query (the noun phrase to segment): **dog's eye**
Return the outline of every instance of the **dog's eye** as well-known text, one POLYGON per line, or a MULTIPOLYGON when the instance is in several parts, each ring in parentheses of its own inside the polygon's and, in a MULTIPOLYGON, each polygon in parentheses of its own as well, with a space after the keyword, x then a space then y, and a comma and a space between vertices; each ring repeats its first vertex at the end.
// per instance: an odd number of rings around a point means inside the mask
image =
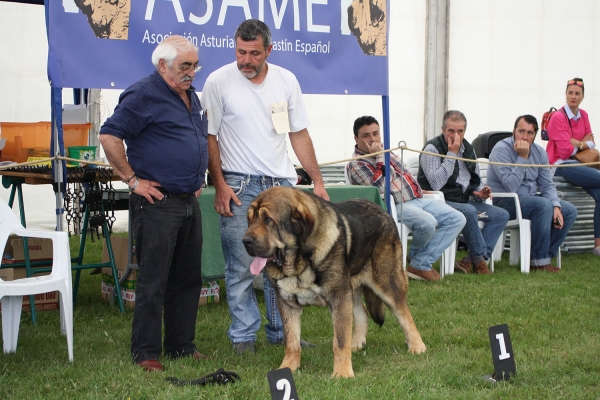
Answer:
POLYGON ((266 213, 263 218, 264 223, 267 224, 273 223, 273 221, 266 213))

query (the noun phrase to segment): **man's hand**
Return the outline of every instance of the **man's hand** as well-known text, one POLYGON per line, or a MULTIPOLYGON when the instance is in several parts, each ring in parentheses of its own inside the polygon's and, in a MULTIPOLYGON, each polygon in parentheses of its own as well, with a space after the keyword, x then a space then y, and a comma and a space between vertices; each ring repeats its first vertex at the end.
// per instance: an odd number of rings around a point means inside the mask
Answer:
POLYGON ((461 143, 461 142, 457 134, 454 135, 448 138, 448 144, 447 142, 448 147, 448 151, 454 153, 454 154, 458 154, 460 149, 461 143))
POLYGON ((554 207, 553 224, 554 227, 559 230, 563 228, 564 224, 564 219, 562 215, 561 209, 558 207, 554 207))
POLYGON ((490 187, 489 186, 485 186, 479 191, 474 191, 473 194, 479 197, 483 200, 485 200, 489 198, 492 198, 492 192, 490 187))
POLYGON ((233 217, 233 214, 230 209, 230 202, 232 201, 238 206, 243 205, 232 189, 228 185, 224 185, 218 188, 215 185, 215 201, 214 205, 215 209, 220 215, 228 217, 233 217))
POLYGON ((324 183, 321 182, 320 184, 315 184, 313 190, 313 194, 325 200, 329 201, 330 199, 325 189, 324 183))
POLYGON ((514 145, 514 149, 520 157, 527 160, 530 152, 530 144, 525 140, 518 140, 520 141, 515 141, 514 145))
POLYGON ((384 150, 382 143, 380 142, 375 141, 370 144, 365 140, 365 145, 370 151, 370 153, 376 153, 384 150))
POLYGON ((156 188, 161 186, 159 182, 141 179, 138 178, 137 182, 137 186, 133 192, 138 195, 142 196, 147 199, 149 203, 154 204, 154 199, 158 200, 162 200, 165 195, 156 188))

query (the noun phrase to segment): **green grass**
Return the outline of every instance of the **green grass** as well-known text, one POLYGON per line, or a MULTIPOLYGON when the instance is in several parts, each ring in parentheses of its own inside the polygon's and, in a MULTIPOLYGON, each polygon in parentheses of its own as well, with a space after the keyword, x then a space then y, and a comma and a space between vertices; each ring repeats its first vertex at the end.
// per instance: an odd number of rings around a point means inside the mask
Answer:
MULTIPOLYGON (((333 368, 331 319, 326 308, 304 308, 302 337, 318 345, 302 352, 302 367, 293 375, 300 399, 391 399, 395 398, 438 399, 600 399, 600 307, 599 260, 590 254, 563 255, 563 272, 558 274, 534 273, 526 275, 509 265, 506 258, 496 264, 496 271, 492 276, 452 275, 437 283, 411 282, 409 296, 410 309, 429 351, 419 356, 407 354, 403 333, 389 312, 382 329, 371 323, 365 349, 353 355, 354 380, 330 379, 333 368), (493 384, 483 381, 481 377, 493 372, 487 329, 503 322, 509 326, 518 374, 510 381, 493 384)), ((121 314, 116 307, 103 302, 100 293, 100 276, 84 271, 74 316, 74 363, 68 363, 66 341, 60 334, 58 311, 38 312, 38 324, 34 327, 27 312, 22 317, 17 353, 0 355, 0 399, 270 399, 266 373, 278 367, 283 357, 283 347, 268 345, 262 329, 259 333, 256 354, 234 355, 226 333, 230 321, 223 294, 221 303, 199 307, 196 342, 200 351, 211 356, 210 360, 196 361, 190 359, 164 360, 166 371, 162 373, 146 373, 130 361, 129 351, 132 311, 121 314), (166 382, 164 377, 173 376, 188 380, 195 379, 221 368, 240 374, 242 381, 233 385, 176 387, 166 382)), ((89 246, 86 261, 100 260, 101 242, 89 246)))

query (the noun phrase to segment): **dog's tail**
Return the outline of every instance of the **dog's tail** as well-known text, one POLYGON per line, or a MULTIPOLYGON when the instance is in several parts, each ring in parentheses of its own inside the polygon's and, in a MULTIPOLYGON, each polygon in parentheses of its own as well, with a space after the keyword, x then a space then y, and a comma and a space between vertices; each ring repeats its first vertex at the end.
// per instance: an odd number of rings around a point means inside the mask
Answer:
POLYGON ((381 327, 385 320, 385 311, 386 307, 382 300, 368 287, 364 287, 364 295, 367 309, 369 314, 375 323, 376 323, 381 327))

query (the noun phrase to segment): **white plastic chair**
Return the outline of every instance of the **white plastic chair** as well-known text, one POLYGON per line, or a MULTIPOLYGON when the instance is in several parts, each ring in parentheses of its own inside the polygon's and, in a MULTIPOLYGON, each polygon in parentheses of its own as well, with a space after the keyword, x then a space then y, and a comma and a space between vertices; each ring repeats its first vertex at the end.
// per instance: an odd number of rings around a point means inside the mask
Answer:
POLYGON ((2 309, 2 325, 3 347, 4 353, 16 352, 20 322, 23 296, 56 291, 60 292, 60 311, 61 331, 67 338, 68 353, 69 361, 73 361, 73 311, 72 288, 71 261, 68 237, 67 233, 33 230, 27 229, 23 227, 16 216, 4 201, 0 198, 0 244, 4 245, 12 233, 25 237, 49 238, 53 243, 53 253, 52 270, 49 275, 32 277, 10 281, 0 281, 0 298, 2 309))
MULTIPOLYGON (((404 224, 400 223, 397 214, 396 208, 392 205, 390 213, 396 223, 402 246, 403 254, 403 266, 406 270, 407 249, 408 243, 408 237, 412 230, 404 224)), ((445 274, 452 274, 454 271, 454 262, 456 254, 456 246, 450 245, 443 253, 440 260, 440 276, 443 278, 445 274)), ((430 193, 424 194, 424 198, 440 199, 440 200, 444 201, 443 193, 439 192, 430 193)), ((353 185, 348 175, 348 169, 344 168, 345 181, 347 185, 353 185)), ((417 164, 418 162, 418 156, 417 158, 417 164)))

